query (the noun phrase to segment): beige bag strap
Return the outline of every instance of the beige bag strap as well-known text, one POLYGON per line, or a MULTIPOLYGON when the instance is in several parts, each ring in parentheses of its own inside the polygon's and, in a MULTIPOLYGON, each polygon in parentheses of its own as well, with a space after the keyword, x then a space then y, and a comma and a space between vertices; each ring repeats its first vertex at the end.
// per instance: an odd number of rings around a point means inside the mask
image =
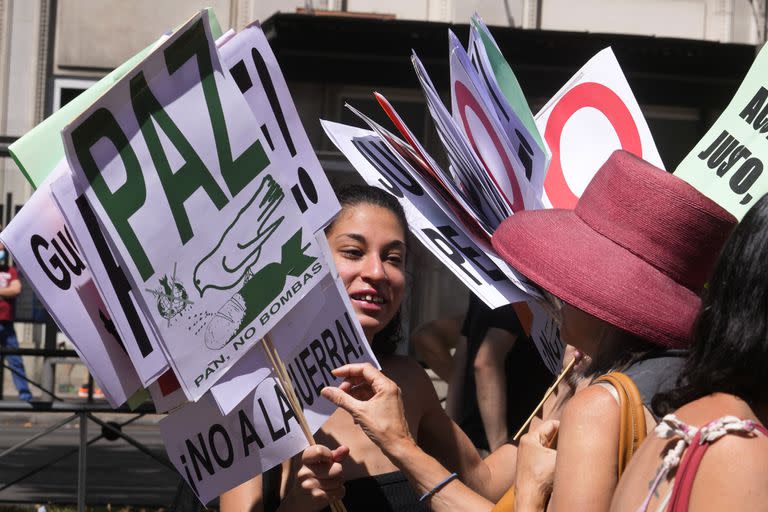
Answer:
POLYGON ((630 377, 620 372, 612 372, 596 379, 595 383, 603 382, 612 385, 619 396, 620 416, 620 432, 618 458, 618 476, 620 477, 633 455, 647 435, 644 408, 641 396, 637 387, 630 377))

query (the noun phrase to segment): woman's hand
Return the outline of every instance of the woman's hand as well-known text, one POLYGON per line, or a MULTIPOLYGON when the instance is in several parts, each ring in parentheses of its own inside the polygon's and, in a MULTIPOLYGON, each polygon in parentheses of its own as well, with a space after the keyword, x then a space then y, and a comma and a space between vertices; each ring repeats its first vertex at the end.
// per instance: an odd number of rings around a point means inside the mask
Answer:
POLYGON ((515 480, 515 512, 540 511, 545 510, 553 485, 557 451, 548 447, 555 439, 559 426, 559 420, 549 420, 542 423, 521 438, 518 449, 517 460, 517 468, 515 480))
POLYGON ((348 412, 371 440, 387 455, 397 458, 398 452, 412 447, 415 443, 409 431, 403 407, 400 388, 369 363, 362 364, 349 364, 333 370, 334 376, 346 379, 338 388, 326 387, 322 390, 322 396, 348 412))
POLYGON ((345 490, 343 484, 344 480, 341 462, 349 453, 349 449, 345 446, 341 446, 333 450, 321 445, 313 445, 304 450, 301 457, 302 465, 297 474, 295 483, 281 503, 279 510, 283 512, 294 511, 318 511, 328 506, 331 501, 338 500, 344 496, 345 490))

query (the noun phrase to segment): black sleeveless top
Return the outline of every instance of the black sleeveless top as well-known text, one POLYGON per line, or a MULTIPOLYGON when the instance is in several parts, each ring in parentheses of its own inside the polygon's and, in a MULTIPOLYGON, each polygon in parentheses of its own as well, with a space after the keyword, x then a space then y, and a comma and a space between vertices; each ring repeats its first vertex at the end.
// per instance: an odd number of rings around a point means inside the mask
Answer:
MULTIPOLYGON (((427 501, 423 503, 418 502, 419 497, 403 473, 397 471, 380 475, 359 478, 345 482, 346 494, 342 501, 348 511, 383 512, 428 512, 427 501)), ((331 512, 328 507, 322 512, 331 512)))
MULTIPOLYGON (((426 503, 418 503, 419 497, 402 472, 398 471, 384 474, 359 478, 345 482, 346 493, 343 502, 348 511, 363 510, 367 512, 425 512, 429 510, 426 503)), ((278 465, 263 474, 263 500, 265 512, 275 512, 281 503, 279 494, 281 475, 281 465, 278 465)), ((330 512, 329 507, 322 512, 330 512)))

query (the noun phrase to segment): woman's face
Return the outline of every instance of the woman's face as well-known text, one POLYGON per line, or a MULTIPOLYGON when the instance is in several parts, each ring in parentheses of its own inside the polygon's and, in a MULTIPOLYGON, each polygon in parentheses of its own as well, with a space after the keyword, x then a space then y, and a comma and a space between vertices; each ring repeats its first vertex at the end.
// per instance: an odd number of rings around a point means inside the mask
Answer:
POLYGON ((399 309, 403 297, 405 282, 404 268, 406 252, 405 233, 397 217, 389 209, 369 204, 360 204, 344 208, 327 235, 335 263, 365 334, 369 341, 391 321, 399 309))
POLYGON ((560 314, 561 319, 560 332, 561 339, 566 343, 573 346, 583 353, 593 357, 596 353, 609 325, 601 320, 569 304, 564 302, 560 314))

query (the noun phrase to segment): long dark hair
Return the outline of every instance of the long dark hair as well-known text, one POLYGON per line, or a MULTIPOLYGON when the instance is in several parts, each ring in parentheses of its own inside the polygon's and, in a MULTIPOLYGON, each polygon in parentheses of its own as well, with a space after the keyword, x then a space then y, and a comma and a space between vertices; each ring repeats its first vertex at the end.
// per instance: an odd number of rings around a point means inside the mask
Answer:
MULTIPOLYGON (((407 241, 408 225, 404 210, 394 196, 378 188, 367 185, 348 185, 343 187, 336 193, 342 208, 342 213, 345 209, 364 204, 377 206, 388 210, 394 214, 406 237, 406 256, 408 252, 407 241)), ((376 355, 388 355, 394 353, 398 344, 403 338, 402 332, 401 307, 391 321, 380 331, 374 337, 372 341, 372 349, 376 355)), ((330 232, 335 224, 335 220, 326 227, 326 233, 330 232)))
POLYGON ((722 252, 713 276, 704 294, 701 308, 694 329, 694 342, 675 390, 657 396, 653 403, 654 412, 662 416, 686 403, 716 392, 734 394, 754 406, 768 399, 768 264, 768 195, 762 197, 749 211, 734 231, 722 252))

